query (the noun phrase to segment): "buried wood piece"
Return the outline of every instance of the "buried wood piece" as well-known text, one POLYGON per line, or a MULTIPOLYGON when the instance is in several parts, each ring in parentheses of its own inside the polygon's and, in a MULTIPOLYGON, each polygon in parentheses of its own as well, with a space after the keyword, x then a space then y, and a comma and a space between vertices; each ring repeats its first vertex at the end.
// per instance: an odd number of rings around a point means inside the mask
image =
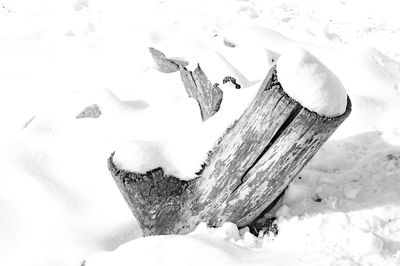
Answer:
POLYGON ((256 97, 241 116, 225 133, 210 153, 209 157, 199 176, 191 181, 183 181, 171 176, 165 175, 161 167, 145 173, 133 173, 120 169, 113 163, 113 154, 108 161, 109 169, 126 201, 137 219, 145 235, 188 233, 193 230, 199 222, 206 222, 211 226, 218 226, 225 222, 234 222, 240 227, 249 225, 273 202, 314 155, 322 145, 351 112, 351 102, 348 97, 346 111, 342 115, 331 118, 322 116, 308 110, 287 95, 280 85, 275 68, 272 68, 262 84, 256 97))
POLYGON ((219 111, 223 96, 223 92, 218 86, 218 84, 212 84, 206 75, 198 64, 195 70, 191 71, 187 70, 184 66, 180 65, 179 68, 180 68, 181 78, 189 97, 196 99, 199 105, 203 122, 209 118, 219 111))
POLYGON ((189 63, 182 60, 167 58, 164 53, 154 48, 150 47, 149 50, 153 58, 153 59, 157 65, 159 70, 164 73, 172 73, 178 71, 180 65, 185 66, 189 65, 187 64, 189 63))
MULTIPOLYGON (((223 91, 219 88, 217 83, 213 84, 211 82, 198 64, 195 70, 191 71, 186 68, 189 63, 181 60, 167 58, 164 53, 154 48, 150 47, 149 50, 160 71, 166 73, 171 73, 179 70, 183 84, 189 96, 197 101, 200 107, 202 119, 204 121, 211 117, 219 110, 223 96, 223 91)), ((236 84, 236 80, 234 78, 236 88, 241 85, 236 84)))
POLYGON ((223 83, 224 84, 229 82, 232 83, 235 87, 236 89, 240 89, 241 87, 241 85, 237 83, 236 79, 235 78, 230 76, 226 76, 225 78, 224 76, 223 83))
POLYGON ((101 111, 98 105, 97 104, 93 104, 87 107, 75 117, 78 119, 87 118, 97 118, 101 116, 101 111))

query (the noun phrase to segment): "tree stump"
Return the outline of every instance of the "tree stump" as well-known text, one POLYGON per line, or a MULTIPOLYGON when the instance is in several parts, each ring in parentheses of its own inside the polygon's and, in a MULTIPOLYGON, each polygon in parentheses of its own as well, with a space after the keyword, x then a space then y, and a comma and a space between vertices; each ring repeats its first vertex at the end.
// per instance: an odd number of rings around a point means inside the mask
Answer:
POLYGON ((275 67, 273 67, 262 84, 256 97, 241 116, 225 133, 210 153, 207 162, 198 177, 189 181, 183 181, 173 176, 165 175, 163 169, 158 168, 145 173, 133 173, 118 168, 113 161, 113 154, 108 161, 109 169, 127 203, 140 224, 144 235, 169 234, 181 234, 191 232, 199 222, 206 222, 211 226, 218 226, 225 222, 235 222, 240 228, 250 224, 277 198, 337 128, 351 113, 351 100, 347 98, 347 107, 345 113, 336 117, 324 117, 303 107, 284 92, 279 82, 275 67))

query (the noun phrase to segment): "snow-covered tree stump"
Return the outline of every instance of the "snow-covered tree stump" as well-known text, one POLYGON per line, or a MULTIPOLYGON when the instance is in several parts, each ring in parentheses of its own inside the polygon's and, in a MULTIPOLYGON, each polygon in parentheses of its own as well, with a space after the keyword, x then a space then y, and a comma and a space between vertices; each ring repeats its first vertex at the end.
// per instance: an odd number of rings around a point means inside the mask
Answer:
POLYGON ((284 92, 278 80, 276 69, 272 68, 261 86, 257 95, 239 119, 231 126, 213 149, 199 176, 191 181, 182 181, 173 176, 165 175, 163 169, 159 168, 145 173, 134 173, 118 168, 113 161, 113 154, 108 161, 109 169, 127 203, 140 224, 145 235, 184 233, 192 231, 199 222, 206 222, 211 226, 217 226, 228 221, 236 223, 240 227, 248 225, 266 209, 287 186, 351 112, 351 103, 348 97, 346 111, 337 117, 326 117, 306 109, 284 92))

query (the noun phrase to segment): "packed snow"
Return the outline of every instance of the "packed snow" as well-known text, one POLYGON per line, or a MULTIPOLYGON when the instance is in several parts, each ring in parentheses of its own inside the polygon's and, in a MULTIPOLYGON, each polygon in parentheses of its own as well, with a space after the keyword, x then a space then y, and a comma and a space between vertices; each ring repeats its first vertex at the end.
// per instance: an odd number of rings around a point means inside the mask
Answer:
POLYGON ((212 266, 227 265, 250 265, 254 266, 272 262, 276 266, 291 265, 320 265, 324 262, 312 255, 304 257, 295 256, 289 251, 291 247, 283 246, 277 242, 272 237, 258 238, 249 232, 248 228, 239 230, 235 224, 227 223, 218 228, 208 228, 204 223, 199 225, 195 231, 187 235, 158 236, 142 238, 123 245, 114 252, 95 254, 87 260, 85 265, 91 266, 94 265, 98 266, 115 265, 130 265, 134 264, 138 261, 142 261, 144 265, 155 266, 171 265, 178 266, 197 265, 204 264, 212 266), (274 243, 269 252, 259 252, 264 249, 264 245, 270 245, 274 243), (154 250, 157 250, 158 256, 154 256, 154 250), (135 250, 135 256, 132 256, 132 250, 135 250))
POLYGON ((332 117, 341 115, 346 111, 347 99, 347 94, 345 89, 339 79, 324 65, 314 56, 304 49, 296 47, 297 48, 290 48, 281 55, 277 63, 277 67, 278 79, 286 93, 291 97, 296 100, 304 107, 321 115, 332 117))
MULTIPOLYGON (((400 90, 400 24, 396 0, 369 1, 355 0, 299 1, 291 0, 214 1, 176 0, 167 1, 43 0, 3 0, 0 9, 0 121, 2 126, 0 144, 0 265, 73 265, 304 265, 400 265, 400 90), (125 167, 140 170, 162 165, 181 178, 191 178, 212 145, 246 108, 272 65, 282 62, 293 59, 289 54, 292 47, 301 47, 314 57, 299 53, 300 59, 318 59, 332 79, 321 88, 328 94, 312 95, 325 100, 338 97, 326 104, 335 108, 320 111, 327 115, 340 114, 344 93, 335 93, 342 83, 352 101, 354 111, 288 188, 279 203, 269 215, 277 215, 278 235, 254 235, 229 223, 217 228, 209 228, 202 224, 193 233, 183 236, 159 236, 144 238, 136 221, 119 192, 107 168, 107 159, 112 152, 125 167), (163 73, 158 70, 148 51, 149 46, 158 49, 168 57, 187 61, 191 70, 199 63, 213 83, 219 83, 225 95, 220 112, 203 124, 195 99, 188 98, 178 73, 163 73), (76 118, 94 105, 98 107, 97 117, 76 118), (225 76, 233 76, 242 87, 238 90, 231 83, 221 84, 225 76)), ((288 75, 299 70, 294 63, 286 68, 288 75)), ((307 93, 299 101, 306 105, 311 96, 307 93)), ((294 81, 282 77, 282 86, 297 89, 283 83, 294 81)))

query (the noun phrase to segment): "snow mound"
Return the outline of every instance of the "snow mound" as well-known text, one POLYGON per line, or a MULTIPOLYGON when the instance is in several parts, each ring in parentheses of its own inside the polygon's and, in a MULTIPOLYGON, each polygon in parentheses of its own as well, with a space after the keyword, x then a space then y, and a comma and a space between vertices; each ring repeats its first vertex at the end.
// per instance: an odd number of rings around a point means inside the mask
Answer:
POLYGON ((165 142, 150 142, 146 141, 144 142, 140 142, 130 143, 133 145, 124 144, 125 147, 129 145, 129 149, 123 148, 119 149, 115 154, 113 159, 116 164, 120 167, 136 172, 140 172, 144 173, 149 170, 154 169, 158 167, 162 167, 164 169, 171 169, 172 167, 170 162, 166 159, 165 152, 165 142), (134 162, 127 166, 123 163, 127 161, 131 161, 134 162))
POLYGON ((190 145, 189 141, 182 140, 182 142, 172 141, 134 141, 121 144, 116 150, 113 159, 114 163, 121 169, 124 169, 132 172, 143 173, 161 167, 167 175, 172 175, 184 179, 190 179, 195 177, 197 172, 201 169, 201 163, 205 161, 207 153, 207 150, 201 149, 197 146, 190 145))
POLYGON ((85 266, 95 266, 116 265, 121 266, 136 265, 137 261, 144 265, 154 266, 205 265, 214 266, 229 265, 240 266, 244 265, 249 266, 265 265, 266 261, 272 265, 321 265, 321 261, 316 262, 307 255, 300 258, 296 256, 290 256, 288 252, 283 249, 279 248, 273 252, 258 252, 264 249, 263 245, 267 238, 258 238, 251 234, 247 228, 239 230, 235 224, 229 223, 225 223, 222 227, 216 228, 208 228, 205 223, 201 223, 195 231, 187 235, 152 236, 138 239, 122 245, 113 252, 100 252, 89 257, 85 262, 85 266))
POLYGON ((284 52, 279 59, 277 65, 277 70, 280 82, 286 93, 297 101, 306 108, 319 114, 332 117, 340 115, 345 112, 347 103, 347 94, 341 82, 326 66, 310 53, 304 49, 295 47, 297 48, 291 48, 284 52))

